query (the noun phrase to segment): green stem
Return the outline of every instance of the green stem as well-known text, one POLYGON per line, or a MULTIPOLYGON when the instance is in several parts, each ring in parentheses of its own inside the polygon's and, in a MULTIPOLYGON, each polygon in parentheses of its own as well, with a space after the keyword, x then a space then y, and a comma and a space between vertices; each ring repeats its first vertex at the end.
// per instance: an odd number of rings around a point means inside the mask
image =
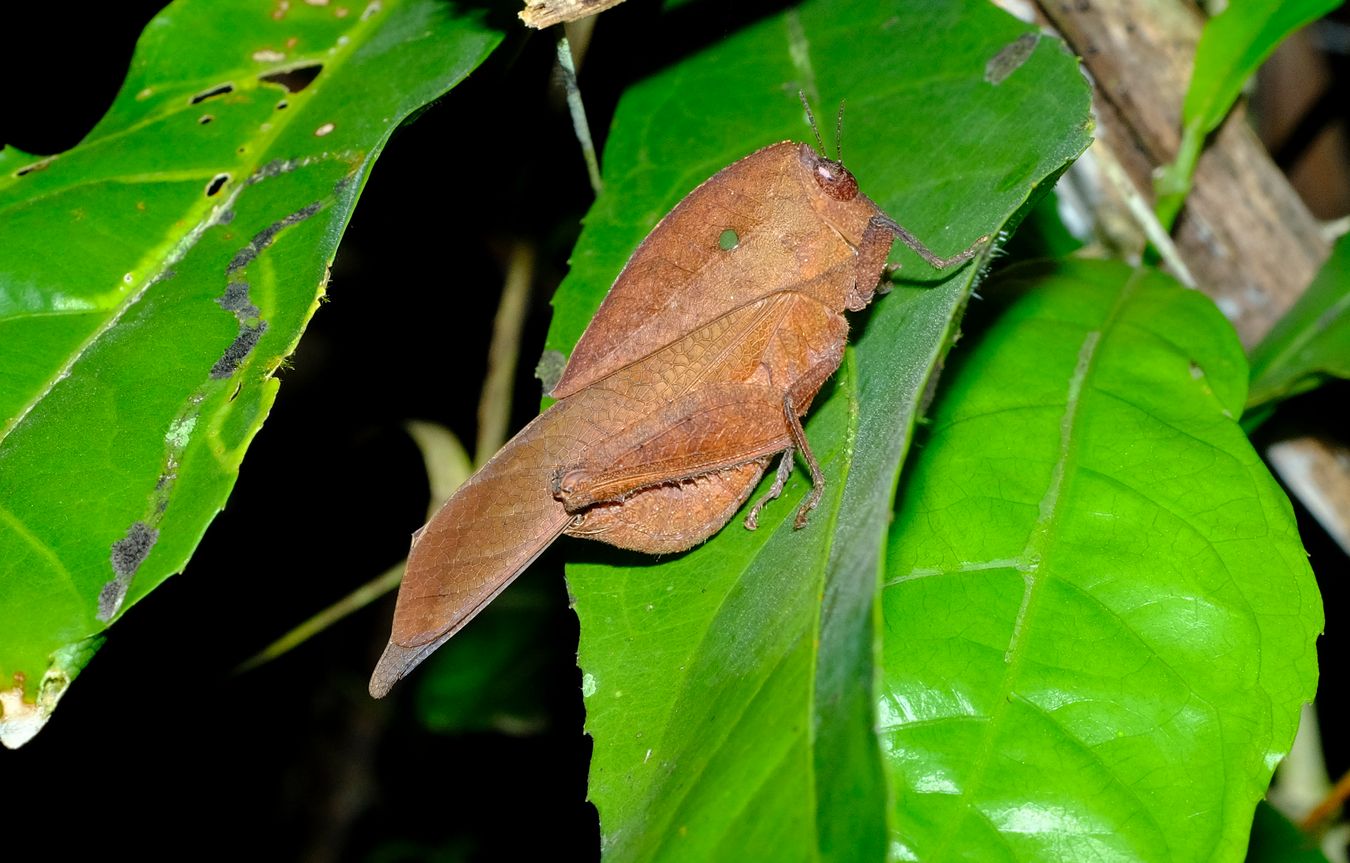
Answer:
POLYGON ((577 81, 576 72, 569 40, 565 33, 559 37, 557 45, 558 62, 562 71, 569 109, 571 113, 575 132, 585 159, 592 188, 596 195, 600 194, 602 185, 598 160, 577 81))

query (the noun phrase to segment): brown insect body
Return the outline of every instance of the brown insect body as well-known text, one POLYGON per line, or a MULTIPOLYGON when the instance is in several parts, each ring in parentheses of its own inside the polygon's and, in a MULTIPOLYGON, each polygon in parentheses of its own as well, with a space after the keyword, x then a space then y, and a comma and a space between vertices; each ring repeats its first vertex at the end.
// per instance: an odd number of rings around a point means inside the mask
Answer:
MULTIPOLYGON (((634 252, 583 335, 552 395, 559 399, 671 342, 671 333, 686 334, 736 308, 772 294, 793 291, 810 295, 832 309, 843 310, 847 292, 853 288, 855 256, 871 217, 882 213, 858 188, 847 171, 835 185, 853 198, 841 201, 823 193, 816 169, 838 165, 817 155, 808 145, 783 142, 760 150, 728 166, 691 192, 655 227, 634 252), (726 230, 734 231, 737 243, 730 251, 719 248, 719 239, 726 230)), ((865 288, 869 296, 875 282, 865 288)))
POLYGON ((892 241, 897 235, 936 267, 967 260, 987 238, 949 260, 935 256, 859 192, 851 173, 803 144, 784 142, 757 151, 722 170, 688 195, 657 225, 635 251, 579 342, 553 394, 560 400, 529 424, 458 490, 415 537, 396 607, 392 637, 372 676, 370 690, 377 697, 468 622, 563 532, 652 553, 686 550, 724 527, 754 489, 773 455, 783 454, 775 484, 746 519, 753 529, 760 507, 781 492, 799 450, 812 470, 813 489, 796 516, 799 528, 819 498, 824 483, 798 420, 841 361, 849 327, 842 311, 865 308, 880 281, 892 241))

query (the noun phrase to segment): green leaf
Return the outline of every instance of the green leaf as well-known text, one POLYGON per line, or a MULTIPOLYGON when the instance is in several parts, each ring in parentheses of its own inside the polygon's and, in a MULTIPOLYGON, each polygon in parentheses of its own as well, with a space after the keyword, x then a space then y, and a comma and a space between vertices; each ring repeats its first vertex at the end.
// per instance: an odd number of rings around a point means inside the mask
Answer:
POLYGON ((1235 860, 1245 851, 1254 806, 1293 739, 1301 704, 1312 697, 1317 680, 1315 641, 1322 625, 1321 603, 1287 500, 1236 424, 1245 397, 1246 369, 1237 336, 1210 300, 1158 273, 1106 261, 1015 267, 985 291, 997 305, 994 323, 956 354, 936 404, 931 433, 908 472, 889 546, 884 607, 884 691, 880 706, 886 765, 897 787, 895 847, 903 860, 1235 860))
POLYGON ((424 672, 417 678, 415 707, 423 726, 440 733, 458 733, 489 730, 522 735, 536 732, 547 726, 548 714, 543 694, 549 686, 548 674, 554 671, 549 661, 553 643, 543 636, 549 632, 550 597, 539 580, 528 576, 490 605, 474 622, 429 658, 424 672))
POLYGON ((1231 0, 1223 11, 1206 22, 1198 44, 1190 83, 1183 104, 1183 126, 1197 125, 1204 135, 1214 130, 1226 116, 1248 80, 1281 42, 1295 31, 1324 16, 1341 5, 1344 0, 1231 0))
POLYGON ((1328 858, 1321 852, 1313 838, 1305 834, 1274 807, 1263 801, 1256 808, 1246 859, 1247 863, 1328 863, 1328 858))
POLYGON ((326 269, 377 154, 399 121, 464 78, 501 39, 474 13, 431 0, 400 0, 359 6, 179 0, 151 22, 140 40, 126 81, 110 111, 82 143, 67 153, 41 159, 10 149, 0 151, 0 596, 0 680, 10 681, 1 736, 12 745, 39 726, 50 706, 32 706, 39 690, 60 692, 84 660, 63 661, 186 562, 234 483, 242 456, 277 396, 276 373, 323 296, 326 269))
POLYGON ((1316 387, 1327 377, 1350 378, 1350 235, 1344 235, 1337 242, 1330 257, 1312 283, 1289 312, 1279 321, 1251 353, 1251 389, 1248 395, 1248 408, 1289 397, 1316 387))
POLYGON ((1058 186, 1035 203, 1018 226, 1017 231, 1004 246, 1002 252, 1010 259, 1016 261, 1044 258, 1068 257, 1083 248, 1084 243, 1073 234, 1059 214, 1058 186))
MULTIPOLYGON (((703 547, 660 561, 575 543, 570 555, 590 559, 567 570, 582 628, 580 654, 589 733, 594 737, 590 795, 600 811, 604 851, 610 859, 732 859, 879 858, 885 853, 888 794, 873 729, 874 616, 880 557, 898 466, 920 403, 971 286, 973 267, 940 276, 898 243, 893 258, 913 282, 876 302, 837 378, 818 398, 806 430, 827 477, 825 497, 805 530, 793 531, 790 520, 809 485, 799 472, 751 534, 736 519, 703 547)), ((761 147, 785 139, 811 139, 796 93, 802 87, 826 118, 847 97, 843 155, 865 192, 940 254, 951 254, 1005 224, 1088 144, 1088 92, 1075 61, 1062 46, 982 2, 807 3, 794 12, 765 19, 627 91, 619 104, 605 153, 605 190, 588 216, 570 274, 556 296, 550 349, 568 352, 633 249, 672 206, 715 171, 761 147)))
POLYGON ((1231 0, 1223 11, 1206 22, 1198 44, 1190 83, 1183 103, 1182 116, 1183 137, 1176 161, 1162 172, 1157 183, 1159 216, 1164 225, 1170 225, 1187 193, 1204 138, 1224 120, 1250 77, 1283 40, 1295 31, 1339 7, 1344 0, 1231 0))

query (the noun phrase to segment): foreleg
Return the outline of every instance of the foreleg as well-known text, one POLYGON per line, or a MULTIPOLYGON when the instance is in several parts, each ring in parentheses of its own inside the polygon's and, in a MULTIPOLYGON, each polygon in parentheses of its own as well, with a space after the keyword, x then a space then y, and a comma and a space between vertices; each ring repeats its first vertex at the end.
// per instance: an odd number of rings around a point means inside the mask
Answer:
POLYGON ((945 269, 971 259, 990 241, 990 235, 983 236, 965 250, 949 257, 940 257, 921 242, 911 233, 888 216, 878 213, 870 219, 857 252, 857 265, 854 286, 846 302, 846 308, 858 312, 870 303, 886 270, 886 265, 894 239, 898 239, 936 269, 945 269))

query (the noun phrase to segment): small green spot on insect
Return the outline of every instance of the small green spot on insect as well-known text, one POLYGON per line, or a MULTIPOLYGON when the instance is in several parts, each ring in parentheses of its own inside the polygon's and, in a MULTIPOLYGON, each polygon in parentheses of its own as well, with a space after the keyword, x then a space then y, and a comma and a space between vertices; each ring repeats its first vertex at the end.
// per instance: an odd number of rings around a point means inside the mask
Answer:
POLYGON ((719 247, 724 251, 729 251, 737 247, 739 243, 739 235, 732 229, 726 229, 720 235, 718 241, 719 247))

